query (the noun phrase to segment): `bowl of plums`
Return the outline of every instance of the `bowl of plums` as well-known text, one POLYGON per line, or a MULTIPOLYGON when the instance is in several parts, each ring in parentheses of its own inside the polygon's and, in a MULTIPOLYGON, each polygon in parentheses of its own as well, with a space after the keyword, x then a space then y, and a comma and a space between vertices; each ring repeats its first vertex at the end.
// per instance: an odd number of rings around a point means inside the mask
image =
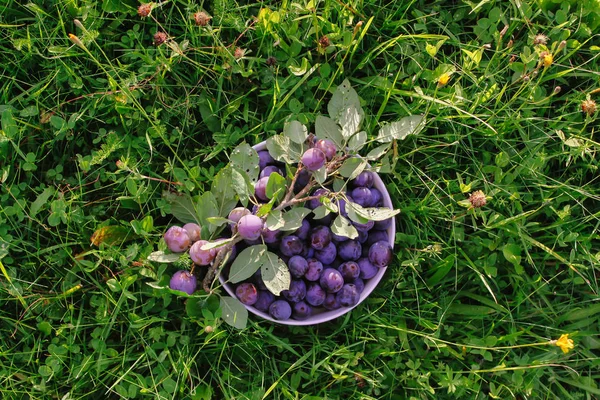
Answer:
MULTIPOLYGON (((370 138, 361 126, 365 116, 357 94, 346 79, 335 91, 327 107, 328 115, 316 115, 312 129, 297 120, 287 120, 280 134, 274 134, 253 147, 246 143, 239 144, 229 155, 229 163, 215 176, 210 193, 204 192, 193 219, 201 225, 173 227, 164 235, 167 246, 172 253, 188 252, 193 264, 190 271, 180 271, 171 279, 170 289, 192 294, 198 289, 197 278, 201 278, 204 292, 221 296, 223 319, 233 326, 245 326, 248 311, 266 320, 285 325, 313 325, 330 321, 348 313, 367 298, 379 284, 392 260, 395 235, 395 217, 400 211, 394 209, 389 193, 377 172, 387 164, 378 160, 389 155, 393 142, 419 132, 424 126, 424 116, 407 116, 398 121, 382 125, 378 133, 370 138)), ((176 259, 178 254, 163 254, 159 251, 160 258, 176 259)))
POLYGON ((233 265, 224 268, 219 277, 224 288, 231 296, 236 298, 252 313, 266 320, 286 325, 311 325, 323 323, 344 315, 366 299, 381 281, 392 258, 395 226, 393 205, 385 185, 377 173, 370 171, 366 161, 338 148, 332 140, 322 139, 310 135, 304 143, 283 143, 279 140, 266 141, 254 146, 259 162, 259 175, 254 187, 254 197, 259 203, 233 209, 228 217, 232 234, 240 237, 232 251, 239 269, 261 257, 250 250, 256 246, 274 256, 261 258, 265 261, 252 275, 233 272, 233 265), (278 201, 273 201, 277 192, 281 193, 278 201), (273 181, 281 182, 280 189, 273 181), (299 161, 294 162, 293 152, 299 161))

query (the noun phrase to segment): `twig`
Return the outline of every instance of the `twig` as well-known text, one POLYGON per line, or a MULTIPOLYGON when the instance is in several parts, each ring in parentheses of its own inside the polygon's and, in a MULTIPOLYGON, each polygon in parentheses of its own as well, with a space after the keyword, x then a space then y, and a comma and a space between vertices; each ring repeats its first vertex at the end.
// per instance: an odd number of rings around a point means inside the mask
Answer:
POLYGON ((203 280, 202 284, 203 286, 203 290, 208 294, 212 293, 212 284, 217 272, 221 265, 228 257, 234 245, 241 241, 242 239, 239 235, 232 240, 232 241, 221 247, 216 256, 212 264, 208 270, 206 275, 203 280))

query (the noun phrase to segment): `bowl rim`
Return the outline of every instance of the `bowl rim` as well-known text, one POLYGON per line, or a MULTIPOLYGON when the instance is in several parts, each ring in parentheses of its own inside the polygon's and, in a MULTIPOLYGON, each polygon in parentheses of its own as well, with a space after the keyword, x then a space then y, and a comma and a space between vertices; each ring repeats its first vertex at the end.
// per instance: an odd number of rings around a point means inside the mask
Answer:
MULTIPOLYGON (((287 320, 277 320, 273 318, 268 314, 259 310, 252 306, 244 305, 245 308, 252 313, 266 320, 277 324, 293 326, 308 326, 315 325, 331 321, 350 312, 367 298, 377 286, 383 277, 388 267, 378 268, 377 274, 365 282, 365 287, 362 292, 359 300, 356 305, 349 307, 344 307, 334 310, 320 312, 304 320, 295 320, 291 318, 287 320)), ((374 171, 374 181, 373 186, 381 192, 384 207, 394 208, 388 191, 379 175, 374 171)), ((235 291, 233 284, 226 281, 222 273, 219 276, 219 280, 223 287, 230 296, 236 298, 235 291)), ((393 250, 395 234, 396 233, 395 224, 395 218, 392 218, 392 225, 386 230, 390 239, 390 246, 393 250)), ((258 152, 267 150, 266 140, 253 146, 253 149, 258 152)))

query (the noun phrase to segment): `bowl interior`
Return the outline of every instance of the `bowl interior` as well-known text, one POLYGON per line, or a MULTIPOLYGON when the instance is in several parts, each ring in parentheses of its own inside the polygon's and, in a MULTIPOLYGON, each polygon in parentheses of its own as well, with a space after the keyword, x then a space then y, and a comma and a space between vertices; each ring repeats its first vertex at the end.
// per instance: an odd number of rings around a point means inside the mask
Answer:
MULTIPOLYGON (((386 271, 387 267, 380 268, 375 276, 365 282, 365 287, 357 304, 352 307, 343 307, 339 309, 330 311, 325 310, 313 315, 305 320, 298 320, 290 319, 282 321, 273 319, 270 315, 259 310, 251 306, 244 306, 252 313, 262 318, 276 323, 285 325, 304 326, 319 324, 332 320, 349 312, 365 300, 375 288, 381 280, 386 271)), ((381 178, 375 173, 373 186, 381 192, 383 200, 384 207, 394 208, 388 192, 381 178)), ((236 297, 234 286, 226 281, 221 274, 219 277, 221 283, 230 296, 236 297)), ((392 218, 392 223, 387 231, 392 249, 395 236, 395 220, 392 218)), ((266 142, 262 142, 252 147, 257 151, 261 151, 266 150, 266 142)))

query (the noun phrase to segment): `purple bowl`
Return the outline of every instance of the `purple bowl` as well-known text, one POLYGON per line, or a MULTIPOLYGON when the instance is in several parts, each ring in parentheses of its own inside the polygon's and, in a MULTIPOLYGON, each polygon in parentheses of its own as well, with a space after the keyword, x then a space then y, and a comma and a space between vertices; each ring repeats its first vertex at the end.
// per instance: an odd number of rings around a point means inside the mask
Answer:
MULTIPOLYGON (((317 313, 304 320, 298 320, 290 319, 281 321, 273 319, 269 314, 258 310, 251 306, 245 306, 250 312, 262 318, 282 325, 305 326, 314 325, 330 321, 339 317, 349 312, 365 300, 380 282, 384 275, 387 267, 379 269, 376 275, 365 282, 365 287, 357 304, 352 307, 343 307, 332 311, 322 310, 318 309, 317 313)), ((392 202, 388 192, 381 178, 374 172, 374 186, 381 192, 383 200, 383 206, 393 208, 392 202)), ((221 283, 230 296, 235 297, 235 287, 227 281, 221 274, 219 277, 221 283)), ((392 219, 392 225, 386 230, 390 239, 390 245, 393 249, 395 234, 395 219, 392 219)), ((266 150, 266 142, 262 142, 252 147, 257 151, 266 150)))

